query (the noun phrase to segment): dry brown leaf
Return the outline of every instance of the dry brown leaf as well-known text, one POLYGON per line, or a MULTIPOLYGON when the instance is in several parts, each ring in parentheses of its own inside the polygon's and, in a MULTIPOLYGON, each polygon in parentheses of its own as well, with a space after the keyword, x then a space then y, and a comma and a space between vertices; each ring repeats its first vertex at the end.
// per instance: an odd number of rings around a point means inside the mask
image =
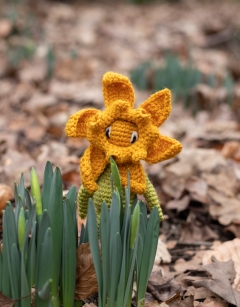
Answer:
POLYGON ((214 297, 209 297, 205 299, 204 302, 199 303, 193 306, 196 307, 227 307, 228 305, 228 303, 220 298, 214 297))
POLYGON ((218 219, 219 223, 225 226, 229 225, 230 223, 240 219, 240 200, 233 198, 227 197, 219 192, 212 188, 209 188, 208 191, 209 198, 211 199, 209 210, 210 215, 213 217, 218 219))
MULTIPOLYGON (((3 164, 1 165, 0 166, 0 179, 3 183, 3 179, 1 177, 5 178, 4 183, 9 184, 7 185, 12 185, 14 181, 18 182, 21 173, 23 172, 27 174, 29 172, 30 168, 36 165, 35 161, 31 158, 29 154, 26 152, 21 153, 17 151, 10 148, 9 148, 6 153, 2 156, 2 160, 3 164)), ((31 179, 25 176, 25 183, 27 186, 31 179)))
POLYGON ((6 205, 6 202, 11 200, 14 196, 12 189, 8 185, 2 184, 0 184, 0 215, 2 214, 2 210, 4 210, 6 205))
POLYGON ((171 300, 167 301, 168 306, 171 307, 191 307, 195 306, 193 304, 193 298, 194 297, 190 296, 182 300, 181 299, 180 295, 173 297, 171 300))
POLYGON ((146 302, 146 298, 145 297, 145 302, 144 306, 147 307, 168 307, 168 305, 164 303, 160 304, 159 303, 159 302, 155 300, 150 302, 146 302), (163 304, 165 305, 162 305, 163 304))
POLYGON ((100 101, 102 105, 102 92, 100 89, 96 88, 93 89, 92 87, 88 89, 88 88, 81 83, 79 82, 73 82, 69 83, 52 80, 50 86, 50 94, 60 99, 67 100, 71 100, 77 102, 94 101, 94 103, 100 103, 100 101))
POLYGON ((180 241, 196 242, 200 241, 207 241, 213 239, 218 239, 218 235, 206 224, 201 223, 197 220, 197 216, 194 212, 190 212, 187 219, 186 223, 183 225, 181 233, 180 241))
POLYGON ((175 248, 178 242, 176 241, 178 240, 168 240, 166 243, 167 248, 171 250, 171 249, 175 248))
POLYGON ((185 188, 185 182, 184 178, 181 178, 170 173, 163 182, 162 187, 163 191, 168 195, 174 198, 175 199, 179 199, 182 195, 183 192, 185 188))
POLYGON ((197 288, 196 288, 192 286, 188 287, 187 291, 184 295, 187 297, 188 296, 193 296, 194 300, 200 300, 205 299, 209 297, 215 296, 215 294, 211 291, 203 287, 197 288))
POLYGON ((225 227, 225 231, 227 232, 228 231, 233 233, 236 238, 240 238, 240 225, 239 221, 235 220, 237 221, 232 222, 229 226, 225 227))
POLYGON ((196 170, 199 172, 211 172, 215 169, 220 166, 226 166, 226 161, 221 154, 217 151, 212 149, 194 148, 183 148, 182 152, 178 156, 178 161, 170 165, 165 168, 167 171, 172 173, 177 176, 181 177, 188 177, 192 175, 196 170))
POLYGON ((93 303, 87 303, 82 306, 83 307, 98 307, 93 303))
MULTIPOLYGON (((194 258, 192 260, 188 261, 187 261, 182 258, 180 258, 175 262, 174 267, 175 271, 179 273, 178 274, 181 272, 184 272, 189 270, 194 271, 198 271, 196 270, 200 269, 200 263, 198 259, 194 258)), ((182 277, 184 277, 183 275, 182 277)))
POLYGON ((166 301, 175 296, 176 294, 181 292, 181 285, 177 284, 172 280, 164 277, 162 277, 162 271, 161 270, 154 272, 151 274, 149 279, 147 288, 150 293, 159 301, 166 301))
POLYGON ((0 97, 1 99, 5 97, 6 97, 10 98, 8 97, 10 96, 13 91, 14 93, 15 88, 15 84, 14 83, 9 81, 10 80, 4 80, 4 79, 0 81, 0 97))
POLYGON ((205 265, 211 263, 212 263, 212 256, 214 256, 217 260, 222 261, 227 261, 231 259, 234 263, 234 268, 236 272, 236 276, 234 280, 233 287, 235 289, 240 292, 240 239, 233 239, 235 240, 225 242, 220 245, 213 247, 214 249, 205 252, 202 259, 202 263, 205 265))
POLYGON ((211 276, 210 278, 200 279, 193 282, 193 286, 198 287, 204 287, 215 293, 220 297, 227 301, 227 302, 238 306, 240 303, 240 293, 233 289, 231 284, 236 274, 234 269, 234 265, 232 260, 225 262, 219 262, 214 256, 212 257, 213 263, 202 266, 211 276))
POLYGON ((24 63, 24 67, 19 71, 19 78, 21 81, 28 82, 40 82, 44 80, 46 78, 47 74, 47 68, 46 61, 43 57, 43 59, 39 59, 33 62, 29 63, 24 63))
POLYGON ((6 296, 1 292, 0 293, 0 306, 3 307, 12 307, 14 305, 16 301, 6 296))
POLYGON ((202 203, 206 204, 208 200, 207 193, 207 184, 205 180, 201 178, 193 176, 189 178, 186 185, 186 190, 188 190, 190 194, 191 199, 194 200, 198 201, 202 203))
POLYGON ((238 185, 237 178, 234 168, 232 166, 228 166, 226 167, 222 167, 218 168, 218 173, 205 173, 201 176, 206 182, 209 187, 213 188, 220 193, 228 197, 235 197, 235 191, 238 185))
POLYGON ((167 247, 165 243, 159 238, 158 241, 157 249, 154 263, 156 264, 165 263, 170 263, 171 261, 171 256, 167 249, 167 247))
POLYGON ((236 141, 228 141, 230 142, 226 142, 223 147, 221 152, 224 157, 227 158, 236 159, 234 160, 240 161, 240 143, 236 141))
POLYGON ((66 58, 61 60, 56 63, 55 74, 56 78, 60 80, 67 81, 76 81, 83 80, 92 76, 93 72, 92 65, 92 61, 88 59, 90 58, 84 57, 79 57, 75 58, 66 58))
POLYGON ((77 250, 77 271, 76 280, 75 299, 77 300, 81 300, 85 299, 94 293, 98 291, 98 285, 95 271, 91 253, 89 243, 80 244, 77 250))
MULTIPOLYGON (((145 294, 145 298, 144 302, 146 306, 147 305, 150 303, 151 305, 151 303, 155 303, 158 304, 158 303, 155 298, 150 292, 146 292, 145 294)), ((136 282, 134 282, 132 295, 132 299, 134 299, 135 298, 136 300, 136 296, 137 286, 136 282)))
POLYGON ((189 195, 185 195, 182 199, 178 200, 175 199, 168 202, 166 206, 167 209, 176 209, 178 213, 179 212, 180 212, 184 210, 189 207, 188 206, 190 201, 190 197, 189 195))
POLYGON ((29 111, 34 113, 34 112, 42 110, 56 104, 57 103, 57 99, 53 96, 51 95, 40 93, 42 92, 35 91, 35 92, 31 98, 24 106, 25 109, 29 111))

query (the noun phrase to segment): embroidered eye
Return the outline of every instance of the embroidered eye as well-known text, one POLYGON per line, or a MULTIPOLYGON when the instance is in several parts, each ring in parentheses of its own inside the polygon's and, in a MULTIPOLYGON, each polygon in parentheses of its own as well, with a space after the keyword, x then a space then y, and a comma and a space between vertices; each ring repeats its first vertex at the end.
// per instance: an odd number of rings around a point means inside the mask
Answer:
POLYGON ((111 131, 112 127, 110 126, 106 128, 105 133, 106 137, 109 138, 110 138, 111 131))
POLYGON ((132 143, 132 144, 136 142, 138 139, 138 133, 135 131, 133 131, 131 136, 130 143, 132 143))

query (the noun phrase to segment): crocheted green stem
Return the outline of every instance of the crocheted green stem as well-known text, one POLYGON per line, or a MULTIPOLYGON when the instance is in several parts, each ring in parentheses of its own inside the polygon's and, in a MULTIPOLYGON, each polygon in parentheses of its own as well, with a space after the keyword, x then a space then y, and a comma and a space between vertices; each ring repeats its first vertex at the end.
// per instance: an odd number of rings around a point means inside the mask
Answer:
MULTIPOLYGON (((86 218, 87 215, 88 201, 89 198, 93 198, 94 206, 95 204, 97 218, 99 223, 100 218, 101 208, 104 200, 110 209, 112 198, 112 191, 111 184, 110 180, 111 172, 110 166, 107 166, 104 171, 99 177, 97 181, 98 186, 98 190, 92 194, 85 189, 83 185, 80 188, 78 194, 78 200, 79 214, 82 219, 86 218)), ((158 197, 154 188, 148 177, 146 175, 146 191, 144 195, 148 206, 151 211, 156 205, 158 211, 160 220, 164 220, 162 210, 159 203, 158 197)), ((131 193, 130 199, 131 205, 133 201, 136 194, 131 193)), ((125 207, 125 197, 124 193, 122 199, 123 203, 123 207, 125 207)))
POLYGON ((159 200, 156 192, 153 186, 148 177, 147 175, 146 178, 146 191, 144 195, 145 198, 147 202, 149 209, 151 210, 156 206, 158 210, 160 220, 162 221, 164 219, 162 210, 160 206, 159 200))
MULTIPOLYGON (((110 209, 110 207, 112 199, 112 190, 110 178, 111 178, 111 169, 109 165, 105 168, 104 172, 99 176, 99 177, 97 181, 98 186, 98 190, 92 194, 91 194, 85 189, 83 185, 80 188, 78 194, 78 202, 79 214, 81 218, 85 218, 87 214, 88 200, 92 196, 93 200, 96 210, 97 219, 99 220, 100 219, 101 207, 104 200, 110 209)), ((130 198, 131 205, 134 199, 135 195, 134 193, 131 193, 130 198)), ((123 207, 125 207, 125 194, 123 194, 122 197, 123 207)))
POLYGON ((85 219, 87 215, 88 203, 89 198, 91 198, 93 194, 89 193, 84 187, 82 184, 81 186, 78 193, 78 206, 79 214, 82 219, 85 219))

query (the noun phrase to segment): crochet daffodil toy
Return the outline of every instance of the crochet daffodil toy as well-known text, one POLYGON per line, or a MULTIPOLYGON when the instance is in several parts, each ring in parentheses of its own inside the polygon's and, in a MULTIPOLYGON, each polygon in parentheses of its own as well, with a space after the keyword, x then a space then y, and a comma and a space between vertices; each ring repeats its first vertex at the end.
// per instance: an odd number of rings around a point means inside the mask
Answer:
POLYGON ((79 190, 78 195, 78 199, 79 213, 81 218, 85 218, 87 214, 87 209, 88 199, 92 197, 95 205, 98 218, 100 217, 101 207, 103 200, 110 206, 111 202, 112 194, 110 179, 110 157, 112 156, 118 167, 122 185, 127 187, 127 171, 130 171, 131 199, 137 194, 143 194, 150 210, 156 205, 159 213, 159 218, 163 220, 163 215, 156 192, 148 177, 145 173, 140 161, 144 160, 149 163, 153 164, 173 157, 181 151, 182 145, 176 140, 160 134, 158 128, 167 118, 171 110, 171 94, 169 89, 164 89, 152 95, 143 103, 138 108, 134 109, 134 93, 132 85, 128 78, 119 74, 112 72, 107 72, 103 77, 103 93, 106 109, 102 111, 95 109, 84 109, 72 115, 69 119, 66 126, 66 134, 71 137, 80 138, 87 138, 90 143, 83 156, 80 160, 80 172, 82 180, 82 185, 79 190))

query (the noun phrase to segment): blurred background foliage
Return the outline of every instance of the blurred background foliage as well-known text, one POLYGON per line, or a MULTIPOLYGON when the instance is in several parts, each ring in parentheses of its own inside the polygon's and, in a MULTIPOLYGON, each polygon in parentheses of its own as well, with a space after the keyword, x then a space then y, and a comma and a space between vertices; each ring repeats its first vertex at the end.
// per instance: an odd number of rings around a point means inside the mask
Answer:
MULTIPOLYGON (((235 105, 235 85, 239 80, 239 69, 235 63, 239 63, 240 39, 240 28, 231 25, 229 29, 224 23, 219 25, 217 22, 208 29, 208 25, 204 30, 207 38, 206 45, 210 48, 215 48, 228 49, 236 61, 224 72, 203 72, 194 62, 194 57, 192 58, 192 48, 190 44, 182 54, 170 49, 163 50, 155 59, 149 59, 142 61, 135 65, 129 65, 128 71, 134 84, 141 90, 154 92, 165 87, 170 88, 173 92, 175 102, 180 102, 194 113, 202 109, 213 109, 218 105, 222 103, 227 103, 233 106, 235 105)), ((44 10, 40 4, 30 0, 12 0, 7 3, 4 1, 0 1, 2 9, 0 13, 0 19, 5 22, 5 30, 3 25, 3 37, 7 42, 2 51, 7 61, 7 68, 8 74, 14 76, 28 62, 32 62, 36 58, 40 56, 44 61, 45 70, 44 77, 47 81, 51 79, 60 71, 64 70, 66 65, 71 66, 67 69, 77 69, 78 65, 76 63, 81 55, 81 50, 75 47, 65 48, 65 53, 69 53, 62 62, 57 45, 45 38, 47 30, 44 25, 47 21, 47 16, 46 7, 44 10)), ((174 7, 180 5, 192 7, 189 1, 179 0, 127 0, 120 3, 134 3, 136 7, 147 5, 151 5, 162 4, 174 7)), ((61 1, 69 5, 73 5, 84 3, 88 5, 88 1, 61 1)), ((66 11, 63 16, 63 22, 75 24, 75 20, 64 21, 69 11, 66 11)), ((97 5, 105 3, 105 1, 95 1, 97 5)), ((58 3, 55 1, 50 1, 49 6, 53 3, 58 3)), ((70 73, 65 71, 59 75, 70 73)), ((44 6, 48 6, 47 1, 44 6)))
POLYGON ((150 61, 142 63, 130 72, 132 82, 141 90, 150 90, 153 92, 159 91, 165 87, 171 89, 174 94, 174 101, 181 101, 186 108, 191 108, 194 113, 207 106, 200 104, 202 103, 200 98, 201 92, 208 87, 217 91, 219 88, 223 87, 225 93, 224 94, 226 103, 232 103, 233 97, 234 81, 230 74, 227 73, 223 76, 219 76, 212 74, 205 74, 195 67, 193 63, 189 60, 184 64, 181 63, 179 57, 175 55, 167 54, 165 57, 162 65, 150 61))

